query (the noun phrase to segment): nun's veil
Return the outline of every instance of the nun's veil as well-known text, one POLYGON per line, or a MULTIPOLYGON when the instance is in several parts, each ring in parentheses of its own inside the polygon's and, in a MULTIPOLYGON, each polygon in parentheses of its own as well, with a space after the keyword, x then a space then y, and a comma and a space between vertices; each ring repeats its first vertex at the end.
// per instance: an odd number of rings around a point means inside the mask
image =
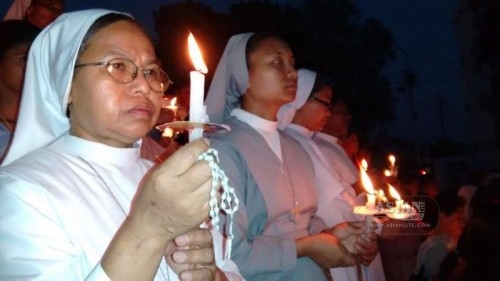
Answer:
POLYGON ((218 123, 222 123, 227 119, 234 108, 240 107, 240 97, 245 93, 248 86, 248 72, 245 52, 248 40, 254 33, 242 33, 231 37, 227 44, 222 56, 217 67, 208 92, 205 103, 210 122, 218 123))
POLYGON ((100 9, 93 9, 63 14, 41 32, 33 43, 29 53, 21 102, 17 124, 12 143, 6 157, 0 165, 4 166, 39 148, 46 146, 66 133, 70 127, 69 120, 66 116, 67 103, 76 59, 82 40, 90 27, 98 17, 111 13, 122 13, 113 11, 100 9))
POLYGON ((294 117, 297 110, 303 106, 306 102, 310 95, 313 89, 317 75, 316 72, 306 69, 299 69, 298 72, 297 93, 295 98, 293 101, 281 106, 277 114, 278 125, 280 129, 284 129, 290 124, 294 117))

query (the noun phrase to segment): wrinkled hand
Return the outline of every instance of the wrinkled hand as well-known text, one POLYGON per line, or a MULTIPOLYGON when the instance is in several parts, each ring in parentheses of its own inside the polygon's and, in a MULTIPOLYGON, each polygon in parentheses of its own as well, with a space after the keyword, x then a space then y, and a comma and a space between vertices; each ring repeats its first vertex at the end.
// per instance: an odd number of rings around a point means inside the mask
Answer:
POLYGON ((341 241, 343 246, 346 248, 349 253, 354 254, 358 254, 359 250, 356 245, 358 240, 361 235, 365 234, 364 226, 364 222, 359 221, 357 222, 343 222, 336 225, 328 230, 327 231, 336 237, 341 241))
POLYGON ((180 280, 214 280, 217 270, 216 270, 213 246, 213 240, 210 230, 199 228, 182 235, 175 238, 173 242, 169 244, 165 252, 165 257, 170 268, 179 276, 180 280))
POLYGON ((197 157, 208 149, 208 140, 199 139, 185 145, 174 153, 164 162, 149 172, 144 183, 136 194, 134 205, 128 218, 135 222, 142 229, 140 234, 170 240, 193 229, 197 228, 208 216, 211 184, 211 171, 206 161, 196 162, 197 157))
POLYGON ((338 238, 329 233, 320 233, 318 234, 309 236, 297 240, 297 247, 299 251, 299 255, 302 256, 304 255, 309 257, 317 264, 321 267, 326 268, 350 266, 354 265, 356 262, 355 258, 349 254, 338 238), (303 248, 303 255, 301 254, 303 248))
POLYGON ((366 233, 361 235, 357 241, 355 245, 355 249, 358 254, 358 261, 362 264, 368 266, 373 260, 379 252, 378 243, 378 236, 374 233, 366 233))

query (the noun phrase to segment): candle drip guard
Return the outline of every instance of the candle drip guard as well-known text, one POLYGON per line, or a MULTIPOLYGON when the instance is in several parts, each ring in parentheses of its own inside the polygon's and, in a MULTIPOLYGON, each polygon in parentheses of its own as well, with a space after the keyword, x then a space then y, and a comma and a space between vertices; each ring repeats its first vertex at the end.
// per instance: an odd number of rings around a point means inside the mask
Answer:
POLYGON ((175 121, 166 123, 156 126, 156 129, 163 131, 168 128, 169 128, 175 131, 180 131, 185 130, 190 131, 194 129, 203 129, 203 132, 212 133, 216 133, 227 132, 231 130, 227 125, 223 125, 215 123, 203 122, 181 121, 175 121))

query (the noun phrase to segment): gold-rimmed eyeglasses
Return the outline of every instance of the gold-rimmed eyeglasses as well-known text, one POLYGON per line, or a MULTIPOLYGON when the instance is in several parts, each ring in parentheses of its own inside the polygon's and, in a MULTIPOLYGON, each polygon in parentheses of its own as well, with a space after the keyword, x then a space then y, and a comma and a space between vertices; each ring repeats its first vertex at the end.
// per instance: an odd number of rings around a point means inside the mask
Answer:
POLYGON ((117 82, 124 84, 134 81, 138 74, 139 70, 143 73, 152 91, 164 93, 168 89, 169 85, 173 83, 170 79, 167 73, 157 66, 142 68, 138 67, 133 61, 125 58, 115 58, 105 62, 95 62, 76 64, 74 68, 89 66, 104 66, 106 69, 108 74, 117 82))

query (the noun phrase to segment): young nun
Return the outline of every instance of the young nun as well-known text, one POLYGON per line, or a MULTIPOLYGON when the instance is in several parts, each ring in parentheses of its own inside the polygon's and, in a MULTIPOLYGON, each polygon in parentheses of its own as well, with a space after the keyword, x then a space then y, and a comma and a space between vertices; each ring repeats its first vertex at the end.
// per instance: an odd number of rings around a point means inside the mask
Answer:
POLYGON ((170 81, 157 60, 152 42, 140 25, 128 15, 106 10, 85 10, 62 15, 36 38, 30 50, 18 124, 11 147, 0 171, 0 280, 228 280, 242 280, 233 262, 221 260, 221 236, 215 231, 213 241, 210 231, 198 227, 208 216, 211 185, 211 171, 206 161, 196 161, 196 157, 208 149, 208 141, 200 139, 187 145, 162 164, 153 168, 153 162, 140 158, 140 139, 151 130, 159 114, 162 96, 170 81), (226 273, 218 269, 214 260, 226 273))
MULTIPOLYGON (((298 72, 298 88, 295 100, 282 106, 278 112, 278 121, 279 127, 301 144, 312 160, 316 182, 316 190, 319 198, 317 215, 321 217, 328 226, 334 226, 347 220, 360 219, 353 214, 353 208, 356 204, 355 192, 349 184, 343 182, 331 162, 323 153, 312 139, 314 132, 322 130, 330 114, 330 104, 332 97, 332 90, 325 77, 318 76, 315 72, 301 68, 298 72)), ((360 262, 365 265, 369 265, 378 254, 377 235, 368 233, 358 240, 359 246, 363 248, 363 252, 358 253, 360 262)), ((337 267, 330 270, 335 281, 358 281, 358 273, 355 266, 350 267, 337 267)), ((364 280, 386 280, 374 277, 369 270, 364 271, 364 280)))
POLYGON ((333 229, 328 229, 321 218, 316 216, 317 196, 314 187, 314 172, 310 158, 298 142, 278 130, 276 115, 280 106, 293 100, 296 93, 297 73, 294 67, 294 56, 288 44, 275 35, 267 33, 245 34, 236 35, 230 38, 217 68, 206 99, 207 112, 211 122, 224 123, 230 126, 230 132, 211 135, 211 145, 220 152, 220 164, 229 179, 229 185, 235 188, 240 204, 234 218, 226 216, 226 226, 233 224, 232 256, 246 280, 326 280, 324 268, 354 264, 355 260, 347 251, 357 251, 355 241, 364 231, 361 224, 343 224, 333 229))

